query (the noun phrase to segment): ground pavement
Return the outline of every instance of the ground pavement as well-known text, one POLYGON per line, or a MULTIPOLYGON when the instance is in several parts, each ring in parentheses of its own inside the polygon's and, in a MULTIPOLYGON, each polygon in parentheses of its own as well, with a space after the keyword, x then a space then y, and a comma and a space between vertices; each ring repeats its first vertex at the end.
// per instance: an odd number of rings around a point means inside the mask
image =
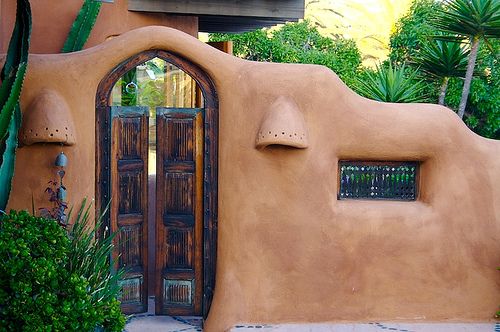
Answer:
MULTIPOLYGON (((373 322, 369 323, 336 323, 314 324, 280 324, 276 325, 262 324, 236 324, 229 332, 500 332, 500 322, 470 323, 431 323, 427 322, 413 323, 391 322, 373 322)), ((202 331, 202 319, 198 317, 155 316, 153 311, 154 305, 154 300, 150 299, 149 309, 148 313, 131 316, 128 321, 125 330, 127 332, 191 332, 202 331)))

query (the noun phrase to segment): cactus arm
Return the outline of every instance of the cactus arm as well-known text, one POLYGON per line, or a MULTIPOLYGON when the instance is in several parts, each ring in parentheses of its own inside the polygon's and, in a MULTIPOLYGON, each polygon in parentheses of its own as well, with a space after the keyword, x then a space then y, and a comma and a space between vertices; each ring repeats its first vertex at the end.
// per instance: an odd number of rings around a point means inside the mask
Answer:
POLYGON ((101 3, 93 0, 85 0, 73 24, 63 47, 61 51, 63 53, 78 51, 82 49, 90 34, 94 25, 101 8, 101 3))
POLYGON ((8 84, 12 82, 11 89, 6 89, 0 94, 8 93, 6 100, 1 100, 2 107, 0 113, 0 141, 5 140, 7 135, 9 124, 11 121, 14 111, 19 99, 26 70, 26 63, 22 63, 19 68, 16 74, 15 79, 6 80, 5 83, 8 84))
POLYGON ((5 210, 10 193, 13 175, 14 174, 15 154, 17 146, 18 132, 21 122, 21 113, 19 105, 19 99, 27 66, 29 47, 29 42, 31 31, 31 12, 29 0, 17 0, 16 22, 10 42, 5 62, 0 74, 2 81, 0 88, 0 151, 1 155, 0 164, 0 210, 5 210))
POLYGON ((21 112, 18 104, 16 104, 12 119, 9 124, 7 139, 3 142, 4 146, 2 159, 2 163, 0 165, 0 188, 2 188, 0 191, 0 210, 5 210, 10 194, 15 165, 15 156, 18 140, 18 133, 21 123, 21 112))
POLYGON ((10 41, 5 63, 0 74, 2 81, 0 88, 0 142, 5 138, 10 121, 14 111, 14 107, 17 103, 20 95, 25 74, 28 59, 29 43, 29 39, 31 31, 31 14, 30 5, 28 0, 18 0, 17 5, 16 22, 12 36, 10 41))

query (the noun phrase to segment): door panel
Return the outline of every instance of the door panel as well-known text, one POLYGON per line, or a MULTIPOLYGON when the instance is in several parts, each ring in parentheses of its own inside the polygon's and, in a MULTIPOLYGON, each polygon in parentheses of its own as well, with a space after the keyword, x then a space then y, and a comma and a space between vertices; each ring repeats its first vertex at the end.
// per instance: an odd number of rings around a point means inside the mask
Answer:
POLYGON ((156 307, 156 314, 179 315, 201 315, 203 284, 202 256, 203 218, 203 109, 189 109, 157 108, 157 212, 156 216, 157 234, 157 249, 156 270, 157 274, 156 307))
POLYGON ((115 249, 112 256, 115 266, 124 267, 126 272, 122 281, 122 294, 120 299, 124 313, 129 314, 147 311, 147 207, 148 123, 149 109, 145 107, 111 107, 111 192, 110 221, 111 231, 117 234, 115 238, 115 249))

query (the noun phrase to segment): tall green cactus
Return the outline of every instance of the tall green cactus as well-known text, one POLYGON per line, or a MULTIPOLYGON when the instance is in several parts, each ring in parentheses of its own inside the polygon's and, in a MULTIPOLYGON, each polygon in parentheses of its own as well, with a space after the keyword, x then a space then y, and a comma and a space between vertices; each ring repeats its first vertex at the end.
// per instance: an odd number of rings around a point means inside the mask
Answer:
POLYGON ((73 52, 81 50, 86 42, 91 32, 101 8, 101 3, 93 0, 85 0, 73 24, 63 47, 61 51, 63 53, 73 52))
POLYGON ((19 99, 27 67, 29 47, 29 42, 31 31, 31 10, 29 0, 18 0, 17 4, 16 21, 4 65, 1 72, 0 101, 0 152, 1 156, 0 163, 0 210, 5 210, 9 198, 14 170, 18 131, 21 123, 21 113, 19 105, 19 99))

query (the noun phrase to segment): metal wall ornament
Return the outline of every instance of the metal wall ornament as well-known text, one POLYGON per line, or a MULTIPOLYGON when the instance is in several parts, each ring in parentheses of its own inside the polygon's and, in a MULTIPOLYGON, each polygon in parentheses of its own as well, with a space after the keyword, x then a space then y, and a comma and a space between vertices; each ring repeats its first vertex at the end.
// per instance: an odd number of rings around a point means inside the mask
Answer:
POLYGON ((56 190, 57 194, 57 198, 62 204, 59 205, 61 210, 58 215, 59 219, 58 221, 63 224, 67 224, 67 216, 65 212, 66 201, 67 197, 67 192, 66 188, 63 183, 63 179, 65 175, 65 171, 64 169, 68 163, 68 157, 62 152, 57 155, 54 165, 58 168, 57 173, 59 177, 59 184, 56 190))
POLYGON ((370 161, 339 161, 339 189, 338 200, 353 199, 416 201, 418 195, 418 179, 419 163, 412 161, 405 162, 389 161, 382 161, 378 162, 370 161))

